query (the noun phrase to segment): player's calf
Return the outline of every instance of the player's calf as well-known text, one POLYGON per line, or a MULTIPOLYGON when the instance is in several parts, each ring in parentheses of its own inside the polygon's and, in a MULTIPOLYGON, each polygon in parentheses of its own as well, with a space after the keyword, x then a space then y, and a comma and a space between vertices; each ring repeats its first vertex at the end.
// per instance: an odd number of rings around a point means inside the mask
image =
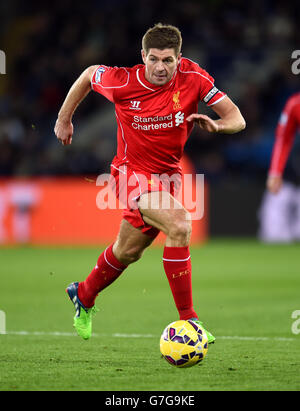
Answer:
POLYGON ((118 260, 127 266, 139 260, 141 257, 143 253, 144 249, 141 248, 140 245, 134 245, 130 247, 123 246, 116 242, 113 249, 114 254, 118 260))

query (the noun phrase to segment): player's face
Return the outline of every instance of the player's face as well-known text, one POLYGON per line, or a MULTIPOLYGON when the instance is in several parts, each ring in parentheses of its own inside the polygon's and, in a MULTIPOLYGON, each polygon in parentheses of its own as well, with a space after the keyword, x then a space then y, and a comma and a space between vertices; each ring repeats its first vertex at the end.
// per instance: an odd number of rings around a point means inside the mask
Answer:
POLYGON ((147 56, 143 49, 142 52, 142 57, 146 68, 145 72, 145 76, 147 80, 151 83, 155 85, 163 85, 170 81, 178 65, 181 55, 177 56, 175 54, 175 49, 167 49, 159 50, 161 49, 150 48, 147 56))

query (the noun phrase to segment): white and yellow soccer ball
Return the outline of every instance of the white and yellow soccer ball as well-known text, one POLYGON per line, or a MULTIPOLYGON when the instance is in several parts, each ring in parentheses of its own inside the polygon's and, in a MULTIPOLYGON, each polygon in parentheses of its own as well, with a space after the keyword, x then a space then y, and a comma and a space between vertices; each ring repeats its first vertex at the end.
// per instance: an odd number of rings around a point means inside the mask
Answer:
POLYGON ((182 320, 171 322, 164 330, 160 339, 160 351, 162 355, 168 363, 176 367, 181 368, 190 367, 195 365, 204 360, 208 350, 208 341, 207 336, 203 328, 201 328, 198 324, 191 320, 186 321, 182 320))

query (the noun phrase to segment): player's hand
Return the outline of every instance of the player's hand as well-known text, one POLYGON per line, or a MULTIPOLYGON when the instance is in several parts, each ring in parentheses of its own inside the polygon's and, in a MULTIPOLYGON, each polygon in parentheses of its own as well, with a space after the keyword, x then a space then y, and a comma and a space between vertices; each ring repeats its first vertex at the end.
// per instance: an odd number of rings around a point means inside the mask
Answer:
POLYGON ((198 124, 200 128, 205 130, 209 132, 218 132, 219 130, 219 126, 217 122, 206 115, 202 114, 195 113, 190 115, 189 115, 186 120, 190 122, 193 121, 198 124))
POLYGON ((282 184, 283 180, 281 176, 269 176, 267 180, 267 188, 272 194, 276 194, 280 191, 282 184))
POLYGON ((65 122, 61 120, 58 118, 55 125, 54 131, 57 138, 62 144, 63 145, 70 145, 72 142, 73 130, 73 126, 72 122, 65 122))

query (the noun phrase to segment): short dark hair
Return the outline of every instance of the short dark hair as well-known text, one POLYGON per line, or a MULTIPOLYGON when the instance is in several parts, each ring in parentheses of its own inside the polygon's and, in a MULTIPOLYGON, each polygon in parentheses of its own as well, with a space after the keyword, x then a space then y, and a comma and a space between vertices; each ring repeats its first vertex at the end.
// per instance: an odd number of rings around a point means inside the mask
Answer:
POLYGON ((182 38, 180 30, 176 27, 172 25, 165 25, 161 23, 157 23, 154 27, 148 29, 142 39, 142 47, 147 56, 149 49, 154 48, 162 50, 168 48, 174 48, 176 56, 178 56, 181 50, 182 42, 182 38))

